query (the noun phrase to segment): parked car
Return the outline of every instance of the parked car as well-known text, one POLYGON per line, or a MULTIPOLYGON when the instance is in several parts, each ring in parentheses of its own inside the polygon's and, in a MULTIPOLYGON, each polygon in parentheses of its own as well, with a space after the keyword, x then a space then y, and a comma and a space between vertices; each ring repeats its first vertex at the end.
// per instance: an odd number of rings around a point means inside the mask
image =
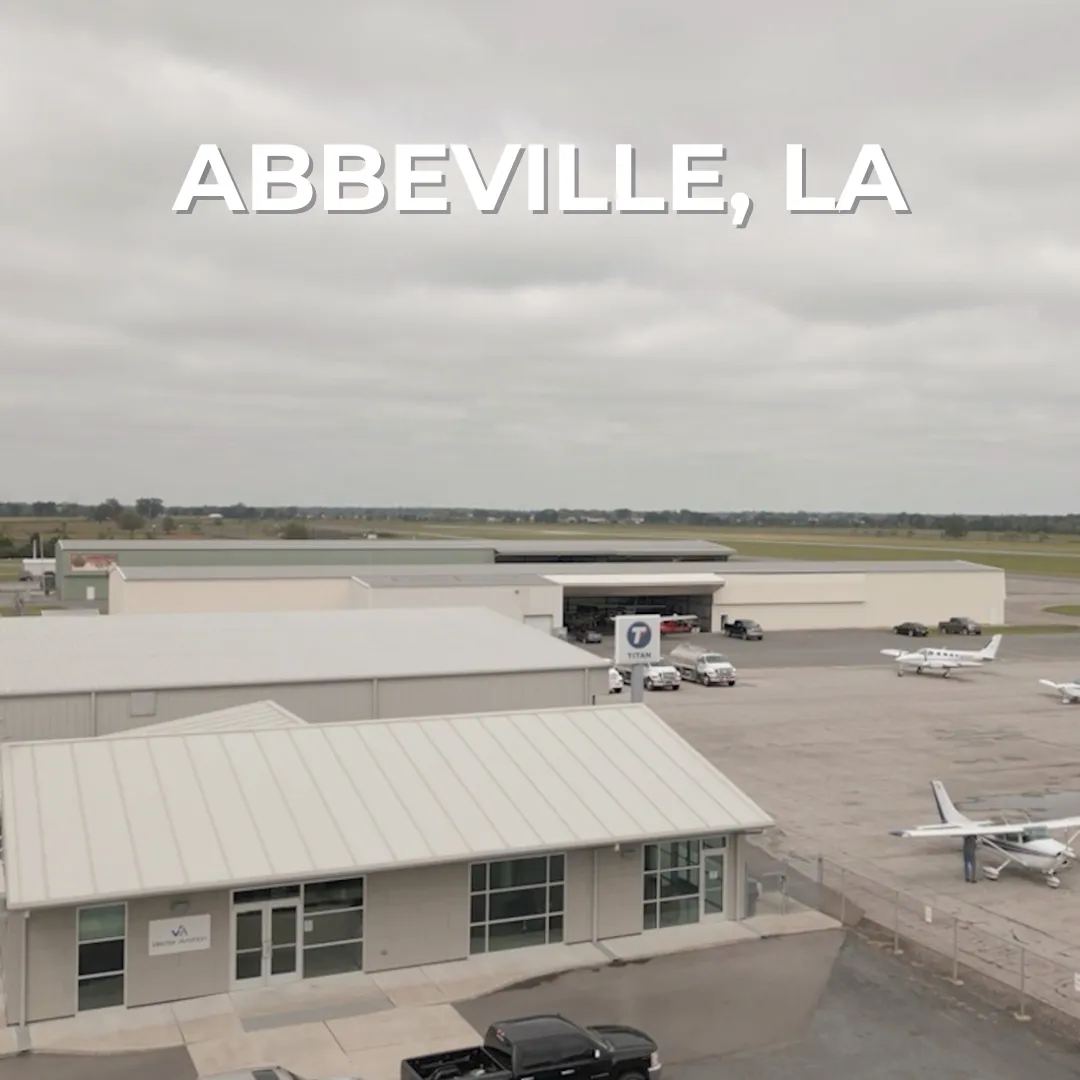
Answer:
POLYGON ((589 644, 598 644, 602 643, 602 637, 599 631, 595 629, 578 629, 574 634, 574 640, 580 643, 589 644))
POLYGON ((893 627, 893 632, 898 635, 905 635, 911 637, 925 637, 929 635, 929 628, 923 624, 916 622, 904 622, 893 627))
POLYGON ((953 617, 938 623, 938 631, 945 634, 981 635, 983 631, 981 626, 973 620, 967 617, 953 617))
POLYGON ((481 1045, 405 1059, 400 1064, 400 1080, 526 1080, 567 1077, 580 1080, 660 1080, 662 1069, 656 1042, 639 1029, 618 1025, 580 1026, 559 1015, 544 1015, 497 1022, 488 1028, 481 1045))
POLYGON ((763 629, 756 621, 748 619, 737 619, 727 623, 724 627, 724 633, 728 636, 734 638, 740 638, 744 640, 763 640, 763 629))
POLYGON ((614 666, 609 669, 609 693, 613 694, 617 693, 621 693, 624 687, 624 681, 622 676, 614 666))

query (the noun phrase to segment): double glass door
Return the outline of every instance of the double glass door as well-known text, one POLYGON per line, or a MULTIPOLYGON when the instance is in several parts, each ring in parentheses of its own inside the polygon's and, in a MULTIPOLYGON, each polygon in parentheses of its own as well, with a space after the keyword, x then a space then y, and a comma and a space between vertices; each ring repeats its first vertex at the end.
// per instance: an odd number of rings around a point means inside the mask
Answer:
POLYGON ((296 899, 245 904, 234 906, 234 984, 241 987, 266 985, 299 979, 299 905, 296 899))

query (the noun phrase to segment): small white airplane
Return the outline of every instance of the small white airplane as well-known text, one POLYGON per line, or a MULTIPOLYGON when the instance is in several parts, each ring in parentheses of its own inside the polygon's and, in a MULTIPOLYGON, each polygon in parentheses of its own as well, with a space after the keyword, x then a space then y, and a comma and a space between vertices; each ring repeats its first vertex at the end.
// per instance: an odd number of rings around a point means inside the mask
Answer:
POLYGON ((897 649, 883 649, 880 654, 893 658, 898 665, 897 675, 901 676, 908 670, 913 670, 917 675, 927 671, 940 672, 946 678, 953 669, 964 667, 976 668, 995 659, 1003 636, 999 634, 994 636, 982 650, 974 651, 957 650, 928 647, 913 651, 897 649))
POLYGON ((1043 874, 1050 888, 1060 887, 1058 872, 1066 868, 1076 857, 1072 845, 1080 834, 1080 816, 1025 823, 987 820, 975 821, 958 811, 941 781, 933 780, 931 786, 941 822, 902 830, 892 830, 891 835, 908 838, 962 838, 975 835, 979 844, 1002 856, 1004 860, 999 866, 983 867, 983 873, 991 880, 997 880, 1002 870, 1011 864, 1043 874), (1051 831, 1073 830, 1065 843, 1053 838, 1051 831))
POLYGON ((1056 683, 1050 680, 1039 680, 1040 684, 1051 688, 1059 693, 1063 704, 1075 704, 1080 703, 1080 681, 1076 681, 1071 683, 1056 683))

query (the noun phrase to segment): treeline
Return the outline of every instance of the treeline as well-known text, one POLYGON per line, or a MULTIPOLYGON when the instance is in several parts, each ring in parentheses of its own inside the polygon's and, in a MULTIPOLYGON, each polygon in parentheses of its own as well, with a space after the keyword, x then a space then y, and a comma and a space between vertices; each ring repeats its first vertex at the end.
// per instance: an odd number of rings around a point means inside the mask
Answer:
POLYGON ((145 497, 128 506, 113 498, 91 505, 50 501, 0 502, 0 518, 25 518, 65 520, 80 519, 113 526, 131 536, 150 527, 155 535, 177 532, 179 519, 217 519, 234 522, 290 523, 284 527, 297 540, 318 531, 312 521, 394 521, 435 524, 465 523, 599 525, 605 524, 696 527, 718 529, 860 530, 894 532, 936 531, 947 537, 962 538, 970 533, 1027 536, 1055 534, 1080 535, 1080 514, 1056 515, 937 515, 917 513, 805 512, 787 513, 764 511, 710 512, 687 510, 638 511, 631 508, 604 509, 554 508, 537 509, 386 507, 272 506, 259 507, 238 503, 227 505, 172 505, 159 498, 145 497))

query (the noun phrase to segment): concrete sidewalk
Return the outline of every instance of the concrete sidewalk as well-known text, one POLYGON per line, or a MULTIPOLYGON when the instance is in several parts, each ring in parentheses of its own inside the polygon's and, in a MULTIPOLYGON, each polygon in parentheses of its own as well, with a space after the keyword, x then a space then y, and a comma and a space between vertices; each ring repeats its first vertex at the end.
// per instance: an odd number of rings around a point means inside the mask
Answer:
MULTIPOLYGON (((745 921, 696 924, 592 944, 544 946, 473 957, 461 961, 371 975, 339 976, 142 1008, 106 1010, 28 1026, 30 1052, 108 1054, 186 1045, 199 1076, 255 1065, 280 1064, 311 1080, 356 1075, 368 1080, 397 1080, 401 1058, 470 1044, 482 1038, 452 1006, 529 979, 779 935, 834 929, 840 924, 815 911, 801 910, 787 914, 761 915, 745 921)), ((9 1054, 16 1050, 16 1028, 6 1028, 1 1052, 9 1054)))

